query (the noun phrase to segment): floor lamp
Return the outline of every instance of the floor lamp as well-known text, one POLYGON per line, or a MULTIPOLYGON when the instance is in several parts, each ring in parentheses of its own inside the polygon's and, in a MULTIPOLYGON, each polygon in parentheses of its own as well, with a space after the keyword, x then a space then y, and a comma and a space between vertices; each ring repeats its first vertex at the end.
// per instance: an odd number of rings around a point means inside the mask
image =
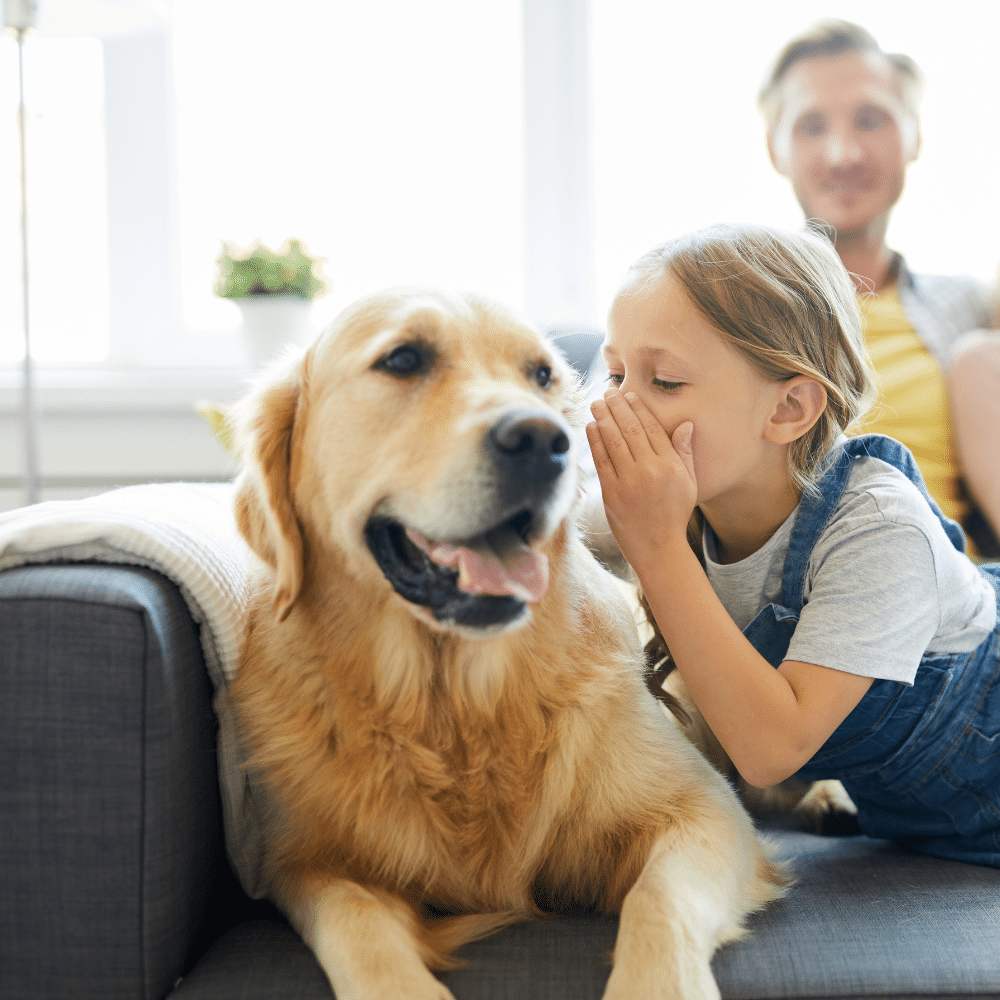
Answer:
POLYGON ((18 69, 19 91, 18 119, 20 199, 20 235, 22 262, 22 286, 24 357, 23 364, 23 436, 26 504, 35 504, 39 498, 37 433, 38 421, 30 332, 27 182, 26 131, 27 122, 24 81, 24 44, 27 33, 36 27, 38 11, 36 3, 31 0, 7 0, 4 4, 4 26, 14 32, 18 48, 18 69))
POLYGON ((104 36, 140 29, 164 22, 165 16, 160 0, 47 0, 2 0, 4 29, 12 32, 17 42, 19 91, 18 121, 20 194, 20 238, 21 244, 24 359, 23 364, 23 436, 26 504, 38 503, 40 495, 38 456, 39 415, 34 380, 34 364, 31 351, 31 324, 29 293, 28 203, 27 194, 27 120, 24 78, 24 54, 26 37, 40 29, 43 35, 91 35, 104 36))

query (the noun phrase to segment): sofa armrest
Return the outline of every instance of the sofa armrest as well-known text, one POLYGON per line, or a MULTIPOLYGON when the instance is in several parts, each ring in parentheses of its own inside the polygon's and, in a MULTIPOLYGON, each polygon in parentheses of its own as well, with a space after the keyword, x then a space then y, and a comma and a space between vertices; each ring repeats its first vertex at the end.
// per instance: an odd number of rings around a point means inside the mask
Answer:
POLYGON ((89 565, 25 566, 0 573, 0 820, 0 995, 29 999, 134 997, 152 1000, 166 995, 191 961, 213 886, 225 868, 215 752, 215 716, 196 629, 176 588, 162 575, 136 567, 89 565))

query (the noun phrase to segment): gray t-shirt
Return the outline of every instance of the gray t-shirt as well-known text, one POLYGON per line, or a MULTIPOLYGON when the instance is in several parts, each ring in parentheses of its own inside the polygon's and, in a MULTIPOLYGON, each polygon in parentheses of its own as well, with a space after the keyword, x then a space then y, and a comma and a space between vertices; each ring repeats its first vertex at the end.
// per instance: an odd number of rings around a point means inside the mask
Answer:
MULTIPOLYGON (((912 684, 922 655, 973 651, 996 625, 995 590, 967 557, 955 550, 934 513, 912 483, 893 466, 870 456, 855 460, 847 489, 810 555, 805 586, 805 602, 785 659, 840 669, 857 675, 912 684)), ((713 530, 705 523, 703 548, 709 582, 737 625, 743 630, 768 603, 781 603, 782 572, 796 516, 795 510, 763 547, 746 559, 730 564, 717 563, 713 530)))

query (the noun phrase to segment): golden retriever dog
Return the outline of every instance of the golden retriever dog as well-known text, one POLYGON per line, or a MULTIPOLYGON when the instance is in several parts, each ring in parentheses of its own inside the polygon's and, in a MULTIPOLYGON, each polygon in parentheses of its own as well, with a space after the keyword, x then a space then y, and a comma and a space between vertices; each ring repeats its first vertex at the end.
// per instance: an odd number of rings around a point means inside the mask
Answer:
POLYGON ((573 521, 578 475, 571 423, 580 404, 576 379, 557 351, 516 315, 481 297, 405 288, 369 297, 346 309, 308 350, 268 375, 235 417, 244 462, 235 507, 240 529, 261 560, 240 667, 231 692, 242 742, 267 801, 265 879, 269 894, 313 950, 340 1000, 442 1000, 452 995, 429 970, 445 968, 455 948, 506 924, 567 907, 621 914, 607 999, 718 998, 709 960, 718 945, 739 937, 746 916, 780 894, 784 880, 733 792, 647 692, 636 626, 618 586, 587 550, 573 521))

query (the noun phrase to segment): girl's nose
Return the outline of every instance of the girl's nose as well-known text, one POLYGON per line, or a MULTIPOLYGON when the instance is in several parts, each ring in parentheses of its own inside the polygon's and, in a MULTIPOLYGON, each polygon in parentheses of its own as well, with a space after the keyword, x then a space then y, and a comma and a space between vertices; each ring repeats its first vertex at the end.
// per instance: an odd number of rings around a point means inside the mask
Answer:
POLYGON ((620 392, 624 393, 627 391, 635 391, 636 387, 632 383, 634 381, 627 373, 618 387, 620 392))

